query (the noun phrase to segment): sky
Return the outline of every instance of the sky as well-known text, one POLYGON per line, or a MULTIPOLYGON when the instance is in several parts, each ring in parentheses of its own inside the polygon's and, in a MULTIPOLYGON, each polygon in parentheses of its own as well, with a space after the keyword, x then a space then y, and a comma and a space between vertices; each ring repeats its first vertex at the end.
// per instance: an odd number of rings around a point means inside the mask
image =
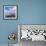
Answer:
POLYGON ((5 14, 14 13, 16 14, 17 10, 17 7, 15 6, 5 6, 4 8, 4 12, 5 14))

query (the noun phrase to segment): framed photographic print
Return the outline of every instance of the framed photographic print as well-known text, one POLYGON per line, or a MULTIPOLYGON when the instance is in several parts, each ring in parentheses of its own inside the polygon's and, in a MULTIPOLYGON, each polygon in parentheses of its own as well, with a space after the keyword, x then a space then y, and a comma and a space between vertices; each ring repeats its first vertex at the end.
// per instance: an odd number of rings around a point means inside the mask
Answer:
POLYGON ((17 5, 4 5, 3 8, 3 19, 17 19, 17 5))

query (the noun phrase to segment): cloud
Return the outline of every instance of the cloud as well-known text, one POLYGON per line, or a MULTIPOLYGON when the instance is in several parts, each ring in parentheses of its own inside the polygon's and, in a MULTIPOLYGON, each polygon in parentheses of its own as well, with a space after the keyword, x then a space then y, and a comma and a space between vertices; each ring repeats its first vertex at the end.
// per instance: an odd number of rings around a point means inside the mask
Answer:
POLYGON ((4 13, 7 14, 12 14, 10 13, 15 14, 16 14, 17 9, 16 6, 12 6, 12 8, 7 7, 9 8, 9 10, 5 9, 4 8, 4 13))

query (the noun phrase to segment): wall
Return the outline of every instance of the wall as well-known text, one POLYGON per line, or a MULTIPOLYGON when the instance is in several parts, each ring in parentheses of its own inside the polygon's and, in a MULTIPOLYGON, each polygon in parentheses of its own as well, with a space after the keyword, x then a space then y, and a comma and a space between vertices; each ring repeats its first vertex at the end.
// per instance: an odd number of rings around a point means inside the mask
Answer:
POLYGON ((20 3, 19 7, 21 4, 21 6, 20 9, 21 7, 21 11, 20 22, 23 24, 46 24, 46 0, 21 0, 20 3))
MULTIPOLYGON (((46 24, 46 0, 1 0, 0 3, 0 44, 7 44, 8 42, 7 35, 8 37, 9 32, 12 32, 10 31, 14 32, 12 31, 17 32, 18 32, 17 28, 17 24, 46 24), (18 20, 3 20, 3 5, 18 5, 18 20)), ((16 42, 17 44, 17 39, 16 42)))
MULTIPOLYGON (((0 44, 7 44, 9 42, 8 38, 8 34, 11 32, 16 32, 16 35, 18 35, 17 25, 19 22, 19 17, 18 20, 3 20, 3 5, 17 5, 18 1, 19 0, 1 0, 0 3, 0 44)), ((18 37, 17 37, 16 41, 14 42, 18 43, 18 39, 17 41, 18 37)))

